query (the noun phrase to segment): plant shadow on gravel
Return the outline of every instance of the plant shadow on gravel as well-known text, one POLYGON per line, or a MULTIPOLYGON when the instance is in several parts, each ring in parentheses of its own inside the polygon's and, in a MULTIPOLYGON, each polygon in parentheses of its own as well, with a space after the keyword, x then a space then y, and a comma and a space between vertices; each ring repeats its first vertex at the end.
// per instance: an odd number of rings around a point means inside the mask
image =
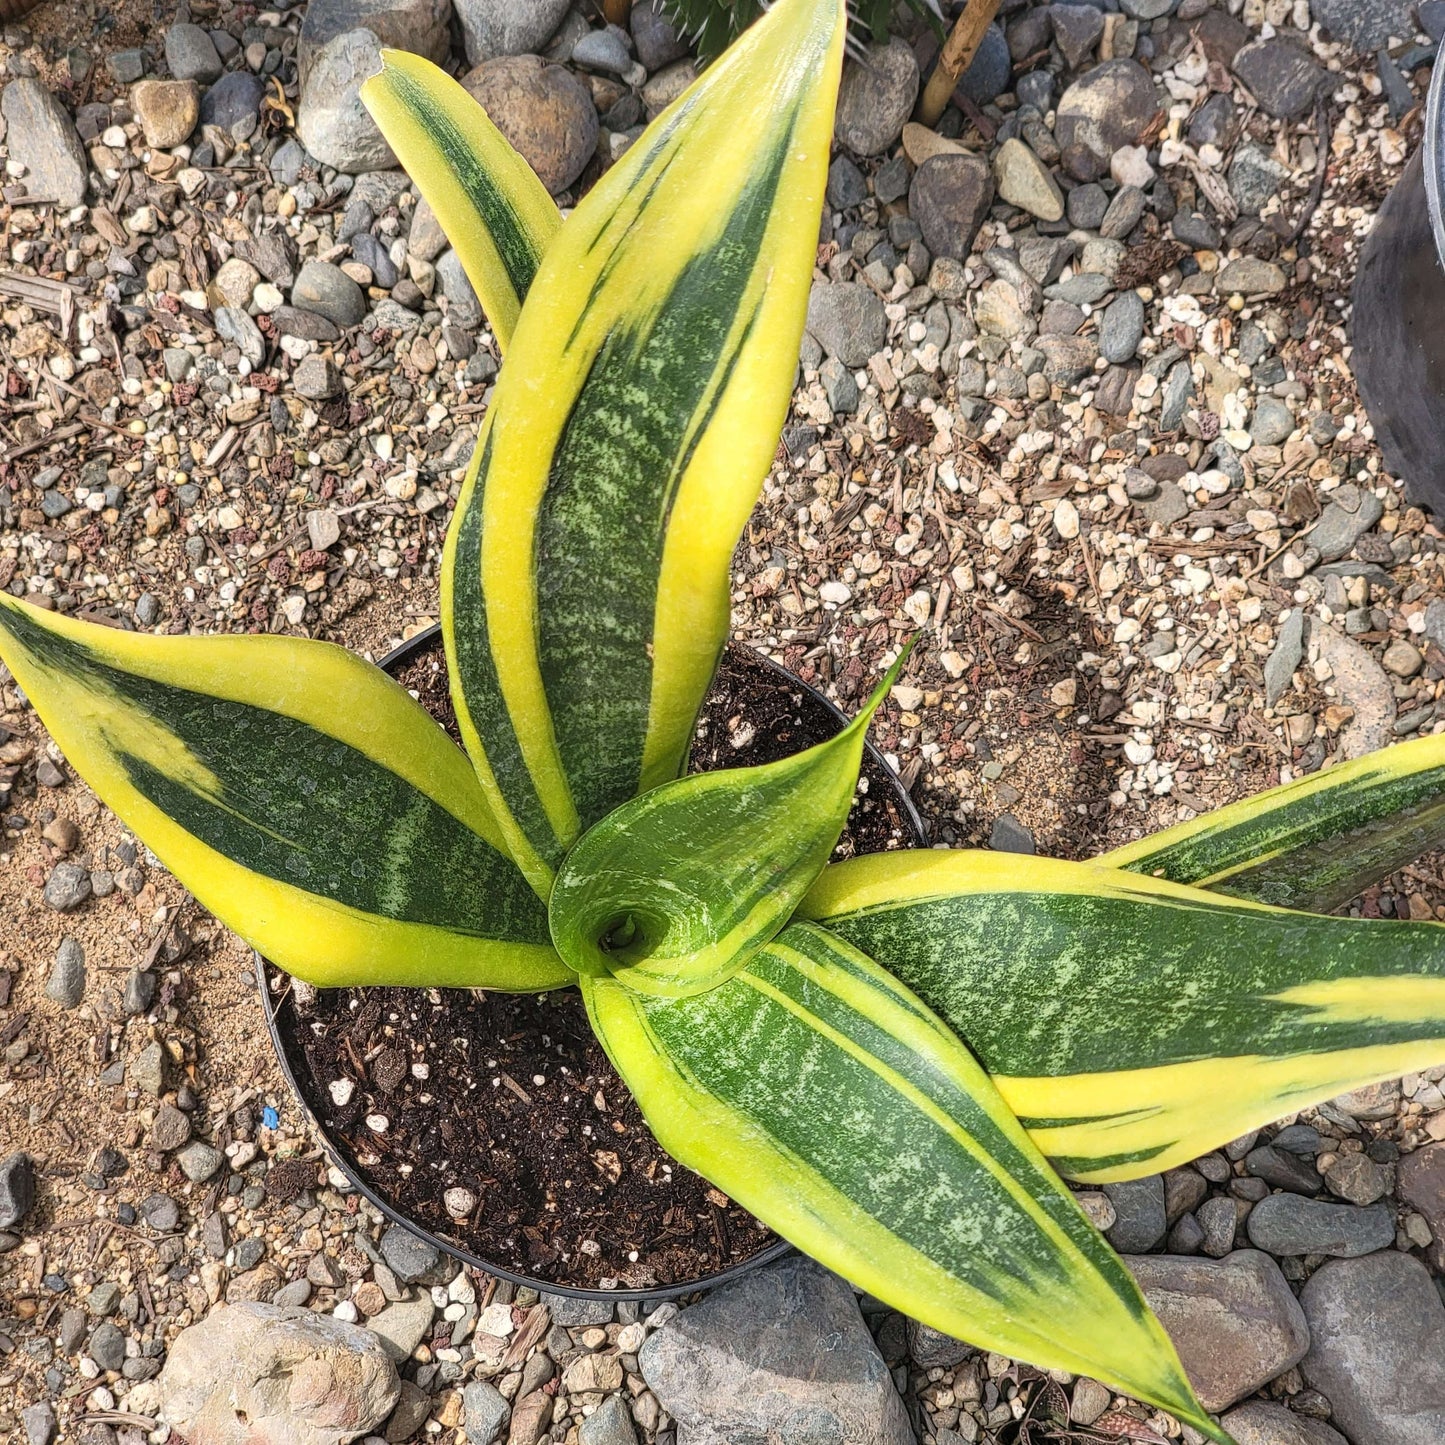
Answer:
MULTIPOLYGON (((1094 620, 1052 587, 1029 593, 1026 582, 1006 595, 1006 608, 976 601, 966 620, 966 645, 974 660, 965 676, 969 686, 969 712, 945 714, 939 742, 965 777, 943 789, 916 788, 912 794, 936 841, 962 846, 987 845, 994 822, 1006 813, 1031 832, 1039 853, 1070 860, 1090 857, 1109 846, 1109 794, 1113 790, 1124 737, 1111 724, 1125 694, 1106 692, 1098 678, 1076 670, 1082 653, 1092 650, 1094 620), (1077 688, 1074 703, 1061 705, 1050 696, 1059 684, 1073 681, 1077 688), (959 809, 960 797, 973 800, 970 812, 959 809), (994 779, 990 763, 1003 767, 994 779)), ((888 751, 900 742, 896 709, 879 726, 879 746, 888 751)), ((923 685, 942 686, 942 674, 923 685)))

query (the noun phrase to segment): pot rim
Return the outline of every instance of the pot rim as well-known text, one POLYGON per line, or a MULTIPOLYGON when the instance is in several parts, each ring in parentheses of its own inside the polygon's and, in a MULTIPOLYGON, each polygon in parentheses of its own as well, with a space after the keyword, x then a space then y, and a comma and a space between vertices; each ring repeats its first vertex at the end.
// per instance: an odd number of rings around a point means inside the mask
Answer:
POLYGON ((1438 59, 1433 68, 1427 99, 1424 132, 1424 175, 1429 214, 1439 261, 1445 267, 1445 213, 1441 212, 1445 199, 1445 117, 1445 62, 1438 59))
MULTIPOLYGON (((602 1302, 632 1302, 663 1301, 711 1289, 793 1252, 794 1247, 782 1237, 754 1256, 709 1275, 676 1284, 646 1288, 606 1290, 545 1281, 496 1264, 428 1230, 400 1210, 355 1173, 331 1138, 331 1132, 311 1110, 297 1080, 279 1030, 278 1007, 267 981, 268 960, 253 952, 263 1013, 271 1043, 292 1098, 323 1147, 327 1161, 345 1177, 352 1188, 395 1225, 476 1270, 547 1295, 602 1302)), ((922 849, 929 846, 929 832, 912 799, 895 772, 872 743, 865 741, 865 752, 885 767, 901 810, 922 849)), ((442 629, 434 623, 386 654, 376 665, 390 673, 412 661, 432 645, 442 629)), ((765 669, 812 694, 842 725, 849 720, 823 693, 755 650, 752 655, 765 669)))

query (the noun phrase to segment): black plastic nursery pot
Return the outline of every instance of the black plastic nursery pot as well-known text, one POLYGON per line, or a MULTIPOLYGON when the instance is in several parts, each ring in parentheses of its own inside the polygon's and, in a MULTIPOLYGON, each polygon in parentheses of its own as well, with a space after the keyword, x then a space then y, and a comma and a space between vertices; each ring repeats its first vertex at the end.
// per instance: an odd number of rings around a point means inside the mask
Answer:
MULTIPOLYGON (((522 997, 457 990, 371 988, 309 991, 303 1000, 281 971, 258 959, 264 1010, 273 1045, 297 1105, 322 1141, 329 1160, 383 1215, 420 1239, 491 1275, 553 1294, 612 1301, 668 1298, 715 1286, 790 1249, 743 1209, 662 1153, 589 1030, 576 989, 522 997)), ((703 713, 706 736, 718 739, 703 764, 740 766, 799 750, 834 734, 846 717, 818 691, 751 649, 731 645, 703 713)), ((927 846, 926 827, 898 777, 870 743, 862 771, 868 785, 843 841, 858 851, 927 846)), ((414 689, 444 727, 451 721, 439 628, 431 627, 392 652, 379 665, 414 689)))
POLYGON ((1376 224, 1363 249, 1352 295, 1353 371, 1389 471, 1403 480, 1409 499, 1445 518, 1445 218, 1442 214, 1445 174, 1445 66, 1436 62, 1426 108, 1423 141, 1379 212, 1376 224))

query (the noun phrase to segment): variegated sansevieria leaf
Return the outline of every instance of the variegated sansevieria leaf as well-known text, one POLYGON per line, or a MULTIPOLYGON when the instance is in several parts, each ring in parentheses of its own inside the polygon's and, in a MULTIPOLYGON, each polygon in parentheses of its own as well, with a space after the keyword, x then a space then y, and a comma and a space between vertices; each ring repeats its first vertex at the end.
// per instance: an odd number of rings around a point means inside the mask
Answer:
POLYGON ((1370 1082, 1445 1063, 1445 928, 1437 924, 1357 920, 1291 912, 1098 866, 976 851, 921 851, 858 858, 826 868, 800 909, 879 961, 952 1025, 988 1070, 1002 1095, 1058 1170, 1075 1179, 1102 1182, 1145 1176, 1188 1161, 1266 1123, 1370 1082))
POLYGON ((856 786, 867 727, 908 655, 904 650, 857 718, 834 738, 772 764, 695 774, 663 785, 626 803, 592 827, 567 855, 552 890, 548 911, 553 941, 562 957, 580 974, 614 978, 624 986, 663 997, 681 997, 714 988, 734 974, 782 928, 827 861, 847 821, 856 786))
POLYGON ((1326 912, 1340 907, 1364 889, 1445 842, 1445 734, 1418 738, 1300 779, 1158 833, 1098 858, 1097 862, 1262 902, 1326 912))
POLYGON ((652 125, 579 205, 552 243, 533 284, 498 384, 476 467, 463 490, 443 564, 443 613, 461 726, 489 794, 503 813, 513 855, 543 892, 568 846, 625 800, 679 775, 728 624, 730 556, 771 462, 791 394, 814 260, 845 29, 844 0, 782 0, 652 125))
POLYGON ((520 310, 544 253, 561 225, 560 213, 541 181, 486 115, 485 110, 464 88, 425 58, 401 51, 383 50, 383 69, 364 83, 360 95, 381 131, 432 209, 458 255, 502 349, 509 345, 520 310))
POLYGON ((373 665, 329 644, 280 637, 155 637, 74 621, 0 595, 0 654, 75 769, 209 910, 280 967, 317 985, 370 984, 485 987, 528 992, 562 985, 572 979, 548 940, 545 910, 500 847, 501 837, 466 758, 407 693, 373 665))
POLYGON ((1198 1406, 1171 1344, 1121 1262, 1091 1225, 1014 1118, 987 1075, 947 1026, 914 995, 858 950, 816 926, 795 923, 755 955, 748 967, 711 992, 672 1001, 639 993, 612 979, 582 977, 582 988, 594 1029, 663 1146, 824 1265, 911 1316, 945 1333, 1037 1365, 1090 1375, 1170 1411, 1219 1442, 1229 1439, 1198 1406))

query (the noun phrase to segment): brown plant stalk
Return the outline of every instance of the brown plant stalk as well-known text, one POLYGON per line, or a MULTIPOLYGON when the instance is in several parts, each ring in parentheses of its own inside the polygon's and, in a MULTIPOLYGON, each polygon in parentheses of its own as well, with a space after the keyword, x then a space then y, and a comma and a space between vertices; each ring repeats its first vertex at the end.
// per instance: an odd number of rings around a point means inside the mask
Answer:
POLYGON ((1000 7, 1000 0, 970 0, 958 17, 939 55, 936 66, 923 91, 915 112, 915 119, 926 126, 936 125, 962 76, 966 73, 1000 7))

